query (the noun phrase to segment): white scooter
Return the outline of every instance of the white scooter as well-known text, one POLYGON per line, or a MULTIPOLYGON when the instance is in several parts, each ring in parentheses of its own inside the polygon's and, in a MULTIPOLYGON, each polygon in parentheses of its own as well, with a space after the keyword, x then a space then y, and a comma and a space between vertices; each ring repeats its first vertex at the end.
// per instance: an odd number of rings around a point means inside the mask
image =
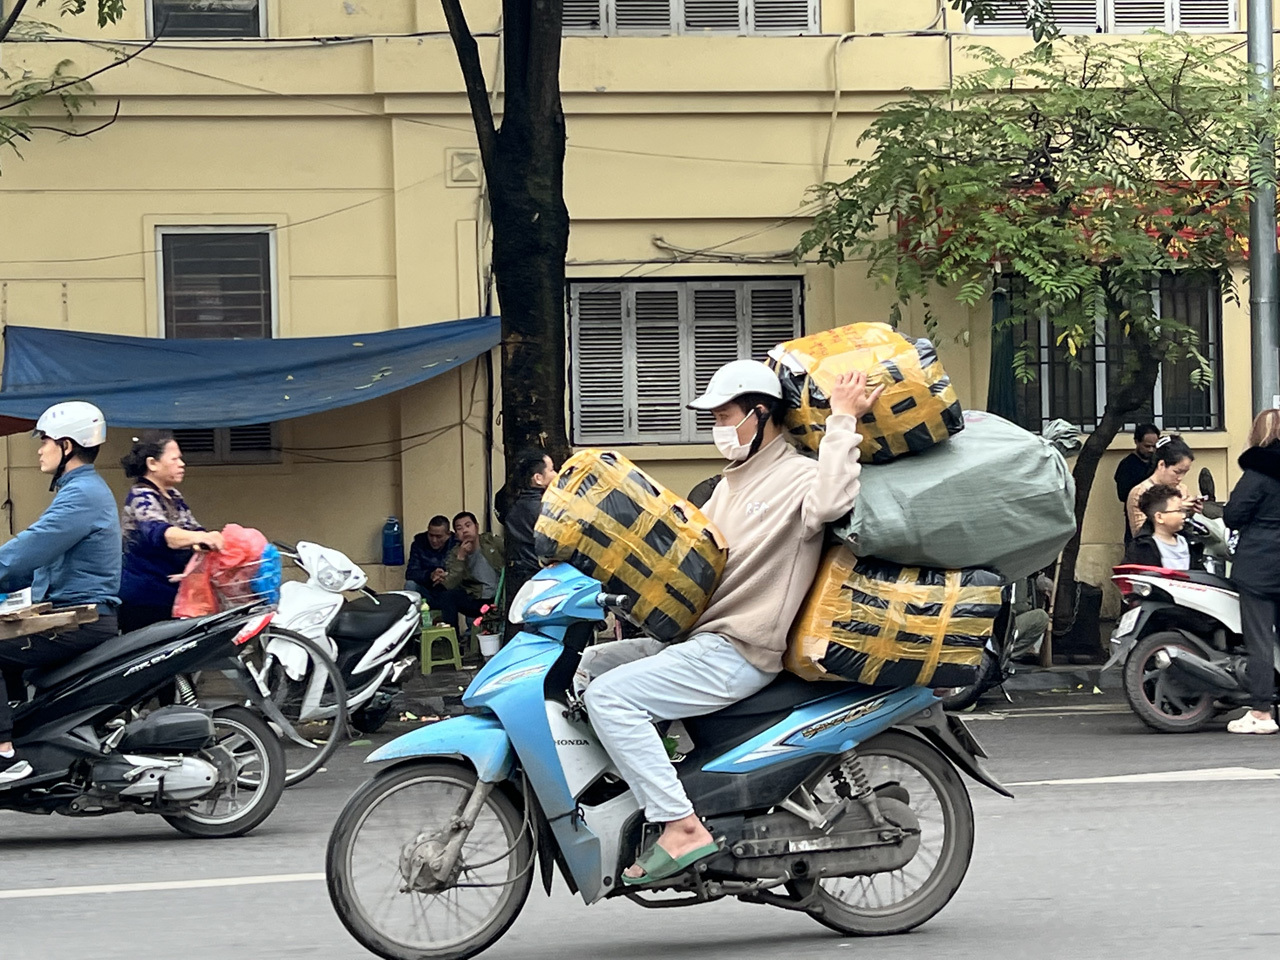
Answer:
MULTIPOLYGON (((291 559, 309 576, 305 582, 284 581, 274 625, 307 637, 326 651, 335 663, 347 690, 347 705, 354 726, 365 733, 373 733, 384 724, 401 680, 418 659, 414 655, 400 656, 411 639, 421 632, 420 595, 410 591, 375 593, 367 589, 367 577, 363 570, 342 552, 310 542, 300 542, 294 547, 276 544, 282 556, 291 559), (365 595, 355 600, 347 600, 343 593, 359 591, 365 595)), ((303 685, 302 716, 321 719, 337 714, 333 706, 323 704, 327 679, 311 668, 311 658, 305 649, 278 632, 265 639, 265 658, 279 663, 290 680, 303 685)))
MULTIPOLYGON (((1230 534, 1222 520, 1222 505, 1213 501, 1213 477, 1203 470, 1200 480, 1201 491, 1207 498, 1202 515, 1190 519, 1183 533, 1203 554, 1200 570, 1176 571, 1140 566, 1118 566, 1113 577, 1128 605, 1111 638, 1112 655, 1104 670, 1123 661, 1124 688, 1131 708, 1144 723, 1159 732, 1190 732, 1201 729, 1217 716, 1249 704, 1238 592, 1229 577, 1230 534)), ((1280 648, 1276 650, 1276 662, 1280 665, 1280 648)))

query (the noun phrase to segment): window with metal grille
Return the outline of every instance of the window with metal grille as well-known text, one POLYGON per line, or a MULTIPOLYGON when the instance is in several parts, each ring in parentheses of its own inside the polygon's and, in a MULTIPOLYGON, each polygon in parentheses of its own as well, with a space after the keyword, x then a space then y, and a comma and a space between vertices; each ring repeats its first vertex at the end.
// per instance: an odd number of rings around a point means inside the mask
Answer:
POLYGON ((675 282, 576 282, 570 285, 571 347, 571 385, 575 444, 710 442, 712 416, 687 410, 685 404, 704 391, 712 374, 724 363, 741 358, 765 359, 772 346, 801 335, 801 285, 798 279, 736 281, 706 280, 675 282))
POLYGON ((563 31, 568 34, 613 35, 674 35, 716 33, 743 35, 796 35, 820 32, 820 0, 564 0, 563 31))
MULTIPOLYGON (((262 227, 206 228, 161 228, 157 230, 161 270, 161 298, 166 339, 270 339, 273 334, 274 302, 273 249, 271 229, 262 227)), ((204 464, 255 463, 277 462, 281 456, 276 423, 178 430, 174 432, 187 462, 204 464)))
POLYGON ((148 0, 147 7, 148 32, 150 37, 177 39, 254 38, 266 36, 265 0, 148 0))
MULTIPOLYGON (((1096 427, 1107 402, 1108 387, 1116 387, 1125 365, 1122 323, 1113 316, 1098 325, 1094 346, 1073 365, 1065 347, 1057 345, 1057 335, 1048 315, 1015 322, 1013 329, 1014 344, 1030 354, 1033 379, 1017 384, 1017 421, 1026 428, 1038 432, 1053 419, 1063 419, 1087 431, 1096 427)), ((1222 428, 1222 364, 1221 297, 1218 279, 1210 275, 1180 273, 1160 275, 1152 287, 1157 317, 1170 317, 1193 332, 1214 380, 1202 389, 1191 382, 1192 362, 1167 361, 1162 365, 1150 404, 1128 416, 1132 424, 1151 421, 1163 429, 1186 431, 1218 430, 1222 428)), ((996 320, 1009 315, 1009 296, 998 294, 992 299, 996 320)))
MULTIPOLYGON (((1238 0, 1053 0, 1052 7, 1055 22, 1062 33, 1141 33, 1153 28, 1167 31, 1208 32, 1236 31, 1238 22, 1238 0)), ((995 0, 993 15, 982 23, 970 22, 971 31, 983 33, 1026 33, 1026 0, 995 0)))

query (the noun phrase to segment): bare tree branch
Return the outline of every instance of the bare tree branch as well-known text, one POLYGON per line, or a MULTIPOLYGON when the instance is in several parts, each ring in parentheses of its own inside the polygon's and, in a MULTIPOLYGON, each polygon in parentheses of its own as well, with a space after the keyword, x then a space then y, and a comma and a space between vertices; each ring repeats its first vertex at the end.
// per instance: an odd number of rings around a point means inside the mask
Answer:
POLYGON ((111 70, 124 65, 140 56, 152 47, 159 40, 157 36, 135 51, 82 77, 70 79, 64 82, 6 102, 0 103, 0 111, 11 109, 24 103, 38 99, 87 82, 111 70))
POLYGON ((492 184, 495 179, 495 168, 497 149, 497 134, 489 101, 489 94, 477 45, 468 25, 459 0, 440 0, 464 80, 486 176, 492 184))
POLYGON ((9 15, 0 27, 0 42, 3 42, 11 32, 28 1, 29 0, 17 0, 9 15))
MULTIPOLYGON (((93 128, 82 131, 77 131, 55 126, 32 124, 26 125, 25 130, 30 131, 46 131, 58 133, 71 138, 79 138, 88 137, 105 129, 115 123, 119 118, 121 102, 117 99, 115 108, 111 117, 93 128)), ((30 140, 26 135, 22 138, 30 140)))

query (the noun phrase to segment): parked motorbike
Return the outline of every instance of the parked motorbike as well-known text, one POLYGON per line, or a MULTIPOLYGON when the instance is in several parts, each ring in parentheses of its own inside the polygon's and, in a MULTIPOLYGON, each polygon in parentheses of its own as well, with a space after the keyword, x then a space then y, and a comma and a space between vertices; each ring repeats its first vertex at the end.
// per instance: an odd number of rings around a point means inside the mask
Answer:
POLYGON ((251 831, 272 813, 283 791, 284 756, 276 736, 256 713, 236 704, 209 711, 179 704, 144 713, 143 705, 180 676, 217 666, 267 627, 272 615, 256 605, 201 618, 161 622, 104 642, 63 665, 35 673, 28 679, 35 695, 14 710, 14 743, 35 770, 31 775, 0 787, 0 811, 91 816, 127 811, 158 814, 179 832, 198 837, 235 837, 251 831))
POLYGON ((1189 519, 1183 532, 1204 570, 1178 571, 1132 565, 1117 566, 1112 576, 1128 606, 1109 640, 1113 652, 1103 670, 1123 663, 1124 690, 1131 708, 1146 725, 1160 732, 1175 733, 1198 731, 1219 715, 1248 705, 1245 650, 1241 630, 1238 590, 1229 578, 1230 534, 1222 519, 1222 505, 1214 501, 1214 480, 1206 469, 1200 474, 1200 491, 1206 499, 1200 515, 1189 519))
POLYGON ((1047 607, 1047 592, 1042 588, 1037 574, 1005 585, 1002 595, 1002 607, 984 651, 982 661, 974 683, 947 693, 942 702, 945 709, 956 713, 977 704, 990 691, 1001 686, 1016 672, 1019 660, 1038 654, 1051 623, 1047 607))
POLYGON ((339 551, 306 541, 293 546, 276 543, 277 549, 307 574, 307 580, 283 582, 276 619, 260 640, 264 656, 250 668, 258 685, 306 737, 302 739, 283 730, 290 752, 287 784, 301 782, 319 769, 346 733, 348 713, 355 727, 370 734, 384 724, 404 676, 416 662, 416 656, 401 656, 408 642, 420 632, 419 596, 411 591, 376 593, 368 589, 365 571, 339 551), (360 599, 347 600, 345 592, 362 592, 360 599))
POLYGON ((326 865, 330 898, 347 930, 365 947, 391 960, 428 957, 451 960, 473 956, 499 940, 525 903, 536 870, 549 894, 555 870, 589 904, 620 895, 648 908, 696 905, 727 898, 801 911, 844 935, 900 933, 926 922, 948 903, 965 876, 975 840, 970 798, 958 770, 1007 797, 1009 793, 982 769, 983 752, 959 718, 945 714, 931 689, 875 689, 854 684, 810 683, 785 673, 759 693, 715 713, 682 721, 694 749, 675 767, 691 800, 722 848, 719 854, 674 877, 643 887, 625 887, 620 875, 656 838, 658 828, 646 824, 639 802, 598 742, 581 703, 571 693, 573 675, 599 621, 626 599, 602 593, 600 583, 561 563, 544 569, 518 592, 509 616, 524 627, 477 675, 463 699, 476 712, 419 728, 372 753, 367 762, 390 762, 351 797, 331 833, 326 865))

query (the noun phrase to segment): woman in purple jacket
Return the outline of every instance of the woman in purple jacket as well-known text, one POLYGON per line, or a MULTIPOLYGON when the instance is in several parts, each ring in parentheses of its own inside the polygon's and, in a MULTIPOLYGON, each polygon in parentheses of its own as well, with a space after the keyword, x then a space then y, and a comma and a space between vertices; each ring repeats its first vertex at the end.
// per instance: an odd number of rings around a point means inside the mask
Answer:
POLYGON ((136 441, 121 463, 133 484, 126 498, 122 514, 123 558, 120 595, 119 626, 125 634, 159 621, 170 619, 178 585, 172 578, 183 572, 194 548, 222 549, 222 534, 206 531, 196 520, 177 488, 186 473, 179 446, 170 434, 153 434, 136 441))

